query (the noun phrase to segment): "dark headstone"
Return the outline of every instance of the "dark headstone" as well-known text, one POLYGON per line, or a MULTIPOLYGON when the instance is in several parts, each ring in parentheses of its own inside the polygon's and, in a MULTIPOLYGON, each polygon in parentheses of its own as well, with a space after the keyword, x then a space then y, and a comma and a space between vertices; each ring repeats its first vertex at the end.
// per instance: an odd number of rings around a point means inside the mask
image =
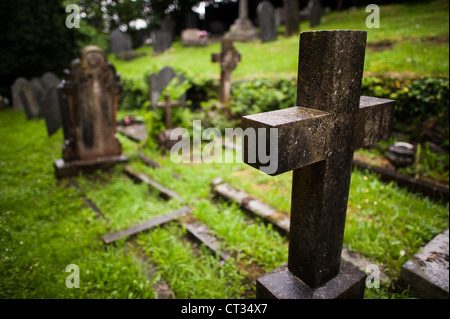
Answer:
POLYGON ((116 29, 111 32, 110 37, 110 51, 115 54, 119 54, 128 52, 132 50, 132 43, 131 36, 128 34, 122 32, 118 29, 116 29))
POLYGON ((275 23, 275 13, 273 5, 269 1, 264 1, 258 4, 257 10, 258 18, 260 29, 260 33, 262 42, 268 42, 277 40, 277 33, 275 23))
POLYGON ((24 108, 25 113, 28 119, 40 117, 41 113, 40 106, 40 101, 43 96, 43 88, 38 79, 32 79, 34 80, 24 83, 23 84, 19 96, 22 104, 24 108))
MULTIPOLYGON (((277 128, 278 151, 270 157, 272 171, 267 173, 274 175, 293 170, 289 252, 287 267, 282 266, 257 280, 257 298, 362 298, 364 294, 364 282, 365 274, 341 261, 341 254, 352 167, 353 153, 355 149, 389 137, 393 122, 394 101, 360 96, 367 33, 363 31, 338 30, 334 31, 302 32, 300 37, 297 103, 296 107, 243 117, 243 129, 251 128, 256 129, 256 141, 260 140, 259 129, 277 128)), ((264 145, 244 141, 243 159, 245 163, 267 172, 267 166, 249 161, 251 154, 264 145)), ((259 143, 269 142, 268 138, 259 143)))
POLYGON ((397 142, 392 145, 390 145, 387 153, 386 154, 386 158, 397 168, 406 167, 414 163, 415 159, 415 152, 414 145, 404 142, 397 142))
POLYGON ((127 161, 126 157, 122 155, 122 149, 121 145, 115 136, 116 128, 116 118, 117 102, 122 89, 122 84, 113 66, 107 62, 106 54, 99 48, 95 46, 88 46, 83 49, 80 59, 72 61, 70 71, 66 71, 66 77, 59 87, 61 89, 62 97, 66 102, 61 104, 62 108, 69 108, 64 112, 64 120, 68 121, 65 134, 65 140, 62 152, 63 158, 55 161, 55 170, 58 178, 71 175, 110 167, 119 162, 127 161))
POLYGON ((299 26, 299 7, 298 0, 283 0, 284 13, 285 21, 285 36, 291 36, 298 33, 300 31, 299 26))
POLYGON ((43 116, 45 120, 48 134, 50 136, 56 132, 61 126, 61 118, 59 102, 57 84, 53 84, 45 90, 44 95, 42 102, 43 116))
MULTIPOLYGON (((160 70, 158 74, 152 73, 149 77, 149 87, 150 99, 152 108, 155 108, 158 100, 161 94, 167 86, 172 79, 176 77, 174 70, 170 67, 165 67, 160 70)), ((185 79, 183 75, 178 75, 179 83, 183 83, 185 79)), ((184 106, 186 99, 186 95, 182 95, 181 102, 184 106)))
POLYGON ((153 48, 153 54, 156 54, 164 52, 172 46, 172 40, 173 38, 171 32, 168 30, 158 29, 160 30, 156 30, 152 31, 151 36, 153 48))
POLYGON ((322 12, 322 8, 321 5, 320 0, 310 0, 311 4, 310 11, 310 27, 314 27, 320 25, 322 12))
POLYGON ((28 82, 25 78, 21 77, 20 77, 16 79, 11 87, 11 92, 12 102, 14 110, 22 110, 24 109, 20 94, 23 85, 28 82))

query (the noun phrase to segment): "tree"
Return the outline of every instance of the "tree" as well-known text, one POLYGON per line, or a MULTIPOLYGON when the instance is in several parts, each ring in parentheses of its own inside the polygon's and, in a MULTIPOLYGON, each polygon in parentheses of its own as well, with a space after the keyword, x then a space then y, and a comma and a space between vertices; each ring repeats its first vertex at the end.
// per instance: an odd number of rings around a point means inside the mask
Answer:
POLYGON ((47 71, 52 71, 61 75, 64 68, 68 67, 70 63, 79 53, 78 49, 75 44, 78 29, 70 29, 65 26, 66 13, 61 0, 48 0, 44 1, 26 0, 0 0, 0 7, 0 95, 10 96, 10 86, 17 77, 22 76, 29 78, 40 76, 47 71))

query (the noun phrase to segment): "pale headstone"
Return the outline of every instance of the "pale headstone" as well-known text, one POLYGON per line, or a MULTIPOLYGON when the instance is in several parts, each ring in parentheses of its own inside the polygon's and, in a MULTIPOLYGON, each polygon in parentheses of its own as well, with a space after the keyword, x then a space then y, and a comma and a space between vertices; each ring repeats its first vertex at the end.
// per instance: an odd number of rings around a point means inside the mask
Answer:
POLYGON ((449 299, 449 231, 448 229, 437 236, 407 262, 402 265, 399 278, 400 285, 409 286, 410 290, 414 292, 418 297, 428 299, 449 299))
POLYGON ((197 29, 184 29, 181 34, 182 42, 183 46, 206 46, 209 41, 208 32, 197 29))
POLYGON ((297 106, 291 108, 246 116, 242 120, 243 129, 253 128, 257 132, 254 143, 244 139, 243 157, 245 163, 267 172, 266 159, 253 162, 251 153, 265 149, 269 137, 261 138, 259 130, 277 129, 274 137, 270 131, 270 144, 274 146, 273 137, 277 139, 276 153, 270 155, 270 166, 275 169, 267 173, 274 175, 293 170, 290 230, 288 263, 257 279, 256 298, 284 298, 288 299, 319 298, 363 298, 366 274, 350 264, 341 260, 341 256, 354 150, 389 137, 393 125, 394 101, 360 96, 367 33, 363 31, 337 30, 336 31, 301 32, 299 50, 297 106))
POLYGON ((112 65, 107 60, 106 55, 99 47, 91 45, 84 48, 79 59, 72 61, 70 71, 66 71, 66 76, 60 87, 63 99, 67 101, 60 106, 69 108, 65 112, 68 125, 62 152, 62 159, 55 160, 55 173, 58 178, 77 174, 81 172, 91 172, 97 169, 102 169, 110 167, 119 162, 128 160, 122 153, 121 144, 115 136, 116 128, 116 116, 117 104, 122 88, 119 76, 112 65))
POLYGON ((277 40, 277 32, 275 24, 275 13, 273 5, 268 1, 264 1, 259 4, 257 8, 258 20, 260 28, 260 34, 262 42, 268 42, 277 40))

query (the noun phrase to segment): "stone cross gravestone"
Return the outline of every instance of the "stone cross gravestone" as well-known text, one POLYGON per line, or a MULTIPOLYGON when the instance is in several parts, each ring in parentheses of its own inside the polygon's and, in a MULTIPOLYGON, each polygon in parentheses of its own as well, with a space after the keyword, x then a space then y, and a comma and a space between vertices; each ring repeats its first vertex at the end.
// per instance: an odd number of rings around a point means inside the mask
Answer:
POLYGON ((116 29, 111 32, 110 37, 110 51, 115 54, 117 55, 119 54, 128 52, 132 50, 132 43, 131 36, 128 34, 122 32, 118 29, 116 29))
POLYGON ((283 0, 284 13, 285 19, 285 36, 288 37, 298 33, 299 31, 299 7, 298 0, 283 0))
POLYGON ((241 57, 239 53, 233 45, 233 41, 231 39, 224 37, 222 40, 222 45, 221 52, 212 54, 212 62, 220 64, 221 70, 220 85, 219 98, 221 105, 226 105, 230 99, 231 91, 231 73, 237 66, 241 59, 241 57))
POLYGON ((252 23, 248 17, 248 0, 239 0, 239 13, 238 17, 234 22, 229 31, 227 35, 234 41, 249 41, 256 40, 258 36, 256 31, 252 23))
POLYGON ((161 150, 166 151, 171 150, 172 146, 179 142, 179 139, 170 139, 171 134, 174 129, 172 122, 172 108, 182 106, 182 103, 179 101, 171 101, 170 96, 167 92, 164 96, 164 102, 157 103, 158 108, 164 108, 166 130, 158 134, 157 138, 157 142, 161 150))
POLYGON ((268 42, 277 40, 277 32, 275 24, 275 11, 273 6, 269 1, 264 1, 259 4, 257 8, 258 20, 260 28, 260 34, 262 42, 268 42))
MULTIPOLYGON (((182 74, 176 75, 174 70, 170 67, 163 67, 158 74, 152 73, 149 77, 149 87, 151 106, 153 110, 157 106, 157 102, 161 94, 170 82, 177 76, 180 84, 186 80, 182 74)), ((180 101, 183 106, 186 105, 186 93, 181 97, 180 101)))
POLYGON ((63 120, 68 121, 65 125, 65 140, 62 152, 62 159, 55 160, 55 173, 58 178, 77 174, 81 172, 89 173, 97 169, 102 169, 110 167, 119 162, 127 161, 127 157, 123 156, 121 145, 115 136, 116 128, 116 114, 117 104, 122 87, 119 77, 112 65, 107 62, 106 55, 98 46, 86 46, 82 51, 80 59, 72 61, 70 71, 66 71, 66 77, 59 87, 61 91, 64 103, 61 104, 61 108, 67 108, 63 113, 63 120))
MULTIPOLYGON (((392 127, 395 101, 368 97, 360 97, 366 39, 366 31, 337 30, 333 31, 303 32, 300 37, 298 76, 297 106, 291 108, 247 116, 243 117, 243 128, 276 129, 277 151, 269 160, 275 162, 276 169, 269 174, 274 175, 293 170, 291 213, 288 263, 257 279, 257 298, 363 298, 366 275, 350 264, 341 260, 341 255, 354 149, 388 138, 392 127)), ((244 138, 244 162, 264 171, 261 161, 254 163, 249 156, 263 145, 273 142, 271 131, 270 139, 258 129, 256 143, 250 143, 244 138)))

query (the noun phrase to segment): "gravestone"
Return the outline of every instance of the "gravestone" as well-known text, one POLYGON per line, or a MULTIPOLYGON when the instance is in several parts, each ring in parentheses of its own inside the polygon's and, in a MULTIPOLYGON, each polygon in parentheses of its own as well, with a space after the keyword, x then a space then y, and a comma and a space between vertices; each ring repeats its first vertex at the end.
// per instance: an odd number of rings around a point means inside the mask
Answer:
POLYGON ((402 265, 399 277, 399 284, 405 287, 409 287, 418 297, 428 299, 449 299, 449 231, 448 229, 437 236, 409 260, 402 265))
POLYGON ((44 119, 45 119, 48 136, 53 135, 61 126, 61 118, 59 102, 57 84, 53 84, 46 89, 42 100, 43 114, 44 119))
POLYGON ((283 0, 284 13, 285 21, 285 36, 288 37, 298 33, 300 31, 299 28, 299 7, 298 0, 283 0))
POLYGON ((171 101, 169 94, 164 94, 164 102, 157 103, 157 107, 164 108, 165 118, 165 122, 166 130, 158 134, 157 138, 157 142, 161 150, 166 151, 170 151, 173 146, 179 142, 179 139, 175 140, 170 140, 170 136, 173 130, 174 130, 172 120, 172 108, 182 106, 182 103, 178 101, 171 101))
POLYGON ((257 280, 256 298, 363 298, 366 275, 350 264, 341 260, 341 255, 354 149, 388 138, 393 125, 394 101, 390 100, 360 96, 367 33, 362 31, 338 30, 332 31, 302 32, 300 38, 298 76, 297 107, 246 116, 242 120, 243 129, 258 128, 254 143, 244 139, 243 158, 246 163, 273 176, 293 170, 290 230, 288 263, 268 273, 257 280), (270 171, 263 165, 267 161, 255 160, 252 154, 268 144, 275 145, 274 136, 277 143, 276 151, 270 155, 270 171), (265 134, 269 128, 274 130, 269 137, 265 134))
POLYGON ((11 93, 13 108, 15 110, 22 110, 24 109, 20 94, 23 85, 28 82, 27 79, 26 79, 22 77, 18 77, 14 82, 11 87, 11 93))
POLYGON ((38 79, 33 79, 32 81, 28 81, 22 84, 22 87, 19 96, 25 112, 27 119, 38 118, 41 114, 40 105, 40 101, 43 95, 43 88, 38 79))
MULTIPOLYGON (((149 88, 151 105, 152 109, 154 109, 161 94, 167 86, 171 80, 177 76, 174 71, 171 67, 163 67, 158 74, 152 73, 149 77, 149 88)), ((184 75, 178 74, 179 83, 183 83, 185 80, 184 75)), ((180 100, 183 105, 187 104, 186 103, 186 94, 184 94, 180 100)))
POLYGON ((62 151, 62 158, 54 161, 55 173, 58 178, 79 174, 80 172, 89 173, 95 170, 108 168, 127 159, 122 153, 121 145, 115 136, 116 128, 116 116, 117 104, 122 88, 119 76, 112 65, 108 63, 106 55, 99 47, 91 45, 86 47, 82 50, 80 58, 72 61, 70 70, 65 71, 65 78, 59 87, 63 101, 60 108, 68 108, 63 112, 63 120, 69 122, 65 124, 66 129, 64 145, 62 151))
POLYGON ((223 106, 227 104, 230 98, 231 92, 231 73, 237 66, 241 59, 241 57, 239 53, 233 45, 233 41, 229 38, 225 37, 222 40, 222 45, 221 52, 212 54, 212 62, 220 64, 221 70, 219 98, 220 102, 223 106))
POLYGON ((42 115, 45 119, 47 131, 48 135, 50 136, 56 132, 61 126, 61 118, 59 102, 57 87, 60 81, 60 80, 54 73, 50 72, 46 72, 41 78, 41 82, 44 87, 44 93, 40 104, 41 104, 42 115))
POLYGON ((131 36, 128 34, 122 32, 118 29, 116 29, 111 32, 110 37, 110 51, 116 55, 129 52, 132 50, 132 43, 131 36))
POLYGON ((275 24, 275 13, 273 5, 269 1, 264 1, 258 4, 257 10, 258 18, 260 29, 260 33, 262 42, 268 42, 277 40, 277 32, 275 24))
POLYGON ((205 46, 209 43, 209 39, 207 31, 203 31, 198 29, 184 29, 181 34, 182 42, 183 46, 205 46))
POLYGON ((243 42, 256 40, 258 38, 258 34, 255 29, 252 23, 248 17, 248 0, 239 0, 239 13, 238 17, 234 22, 227 34, 229 38, 235 41, 243 41, 243 42))
POLYGON ((152 43, 153 47, 153 54, 158 54, 163 52, 170 48, 172 45, 172 36, 171 31, 162 29, 158 29, 160 30, 153 30, 151 34, 152 43))
POLYGON ((309 0, 307 5, 306 8, 299 12, 299 14, 300 22, 309 19, 310 21, 310 27, 314 27, 320 24, 322 11, 320 0, 309 0))

